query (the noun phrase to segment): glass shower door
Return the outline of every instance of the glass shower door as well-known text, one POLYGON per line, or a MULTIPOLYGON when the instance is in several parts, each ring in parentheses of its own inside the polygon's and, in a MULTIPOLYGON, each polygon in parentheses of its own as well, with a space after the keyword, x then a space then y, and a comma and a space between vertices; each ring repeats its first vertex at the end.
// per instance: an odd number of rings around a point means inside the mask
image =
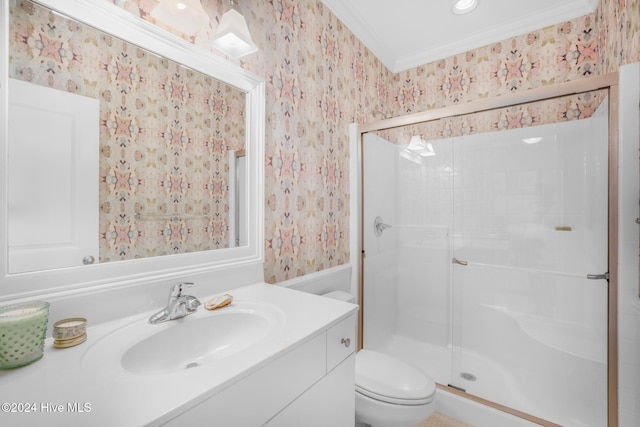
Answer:
POLYGON ((451 369, 450 343, 451 297, 450 261, 452 254, 452 201, 454 176, 452 146, 449 139, 431 140, 424 150, 409 146, 410 137, 429 134, 430 128, 423 127, 419 129, 404 129, 400 131, 365 135, 363 145, 363 246, 365 256, 363 260, 364 294, 364 348, 389 354, 416 366, 441 384, 449 384, 451 369))
MULTIPOLYGON (((606 426, 607 403, 607 280, 587 276, 608 272, 608 129, 608 112, 606 99, 591 118, 523 128, 466 135, 452 139, 456 174, 454 182, 453 254, 451 266, 453 307, 451 385, 474 395, 567 427, 606 426)), ((554 100, 554 105, 563 105, 564 101, 554 100)))

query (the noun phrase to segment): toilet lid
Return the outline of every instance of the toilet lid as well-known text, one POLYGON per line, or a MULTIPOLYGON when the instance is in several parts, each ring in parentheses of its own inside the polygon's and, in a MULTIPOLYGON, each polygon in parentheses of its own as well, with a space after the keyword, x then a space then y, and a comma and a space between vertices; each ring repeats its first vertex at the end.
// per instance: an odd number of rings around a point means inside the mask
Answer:
POLYGON ((416 368, 402 361, 382 353, 363 349, 356 354, 356 391, 375 399, 391 403, 414 405, 426 404, 432 400, 435 393, 435 382, 416 368))

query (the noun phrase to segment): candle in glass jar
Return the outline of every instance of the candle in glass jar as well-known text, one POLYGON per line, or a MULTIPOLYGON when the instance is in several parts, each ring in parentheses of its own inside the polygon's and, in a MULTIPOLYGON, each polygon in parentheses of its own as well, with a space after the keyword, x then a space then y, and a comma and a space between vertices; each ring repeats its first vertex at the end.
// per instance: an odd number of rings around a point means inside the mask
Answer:
POLYGON ((43 356, 44 342, 48 320, 49 306, 48 302, 30 302, 22 304, 0 307, 0 369, 10 369, 29 364, 38 360, 43 356))
POLYGON ((65 340, 79 337, 86 333, 86 324, 87 320, 85 318, 81 318, 73 318, 65 319, 55 322, 53 326, 53 337, 57 340, 65 340))

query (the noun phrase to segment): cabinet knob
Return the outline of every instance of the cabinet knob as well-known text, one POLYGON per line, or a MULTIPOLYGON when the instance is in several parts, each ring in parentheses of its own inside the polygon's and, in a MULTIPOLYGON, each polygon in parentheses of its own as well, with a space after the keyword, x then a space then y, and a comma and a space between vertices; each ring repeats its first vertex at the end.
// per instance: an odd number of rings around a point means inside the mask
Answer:
POLYGON ((342 338, 341 341, 341 343, 345 345, 345 347, 349 347, 351 342, 350 338, 342 338))
POLYGON ((90 256, 85 256, 82 260, 83 264, 86 265, 90 265, 94 263, 95 262, 95 258, 93 256, 89 255, 90 256))

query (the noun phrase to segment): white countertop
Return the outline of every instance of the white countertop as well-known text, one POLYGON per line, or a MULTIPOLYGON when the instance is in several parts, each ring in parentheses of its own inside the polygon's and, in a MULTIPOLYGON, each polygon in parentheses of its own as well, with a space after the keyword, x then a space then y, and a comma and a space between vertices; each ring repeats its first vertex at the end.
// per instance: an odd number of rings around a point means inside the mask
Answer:
MULTIPOLYGON (((77 347, 55 350, 52 338, 46 340, 44 357, 33 364, 12 370, 0 372, 0 425, 8 427, 21 426, 97 426, 114 427, 160 425, 179 413, 214 395, 288 351, 352 314, 358 307, 354 305, 278 286, 260 283, 228 291, 234 298, 234 304, 255 301, 268 303, 279 308, 284 313, 284 322, 281 331, 272 338, 237 355, 221 361, 170 374, 148 375, 134 374, 105 365, 103 369, 89 369, 83 359, 88 350, 106 335, 137 320, 146 320, 153 312, 105 323, 91 327, 91 312, 82 315, 88 319, 87 341, 77 347)), ((148 325, 151 334, 157 325, 148 325)), ((170 322, 189 321, 189 317, 170 322)), ((209 298, 201 298, 204 303, 209 298)))

